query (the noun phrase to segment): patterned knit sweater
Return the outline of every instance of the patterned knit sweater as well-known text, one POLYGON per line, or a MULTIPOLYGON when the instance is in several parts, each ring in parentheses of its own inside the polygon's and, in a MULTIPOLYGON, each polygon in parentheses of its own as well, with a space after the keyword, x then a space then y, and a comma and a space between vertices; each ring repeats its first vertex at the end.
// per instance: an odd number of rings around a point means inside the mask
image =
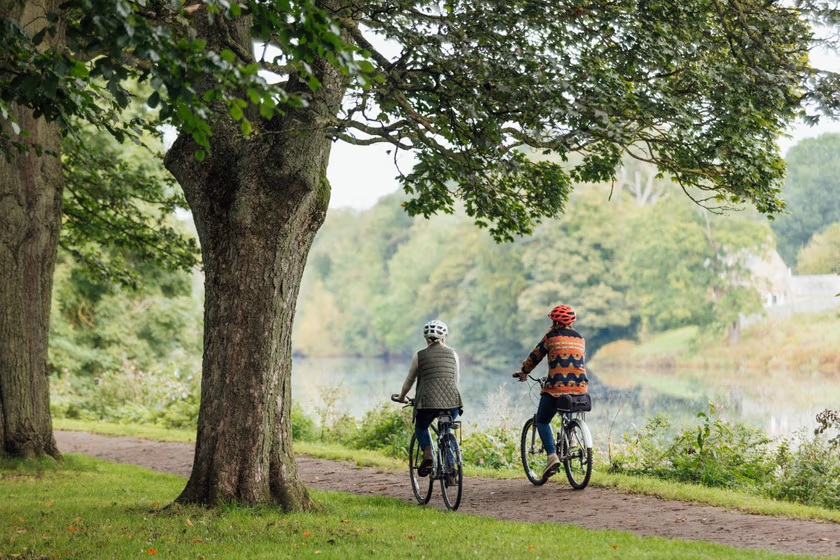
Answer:
POLYGON ((585 339, 572 328, 553 327, 541 340, 522 364, 521 370, 526 373, 530 373, 547 354, 548 358, 548 379, 540 393, 554 396, 570 393, 579 394, 587 392, 588 380, 585 370, 585 339))

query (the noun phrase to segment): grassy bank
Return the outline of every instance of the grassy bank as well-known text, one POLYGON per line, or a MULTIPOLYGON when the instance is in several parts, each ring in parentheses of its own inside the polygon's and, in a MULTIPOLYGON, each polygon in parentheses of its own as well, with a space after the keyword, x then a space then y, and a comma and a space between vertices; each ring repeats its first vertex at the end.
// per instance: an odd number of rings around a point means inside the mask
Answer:
POLYGON ((696 327, 688 327, 647 337, 641 341, 619 341, 604 346, 591 361, 592 367, 621 366, 631 363, 639 367, 742 371, 757 371, 782 370, 807 373, 820 372, 837 375, 840 370, 840 311, 836 310, 819 314, 799 314, 784 318, 770 317, 743 329, 738 340, 731 341, 724 335, 700 334, 696 327))
MULTIPOLYGON (((631 476, 601 472, 596 468, 590 485, 611 488, 622 492, 642 494, 706 505, 718 506, 749 513, 829 521, 840 523, 840 511, 768 499, 742 492, 660 480, 652 477, 631 476)), ((295 449, 297 453, 318 458, 353 461, 362 466, 372 466, 385 469, 404 470, 406 462, 375 451, 350 449, 334 443, 319 443, 295 441, 295 449)), ((157 427, 152 427, 86 422, 56 418, 54 422, 56 429, 88 431, 108 435, 130 435, 158 441, 194 441, 194 433, 181 430, 163 430, 157 427)), ((519 478, 525 476, 520 469, 502 470, 468 466, 464 469, 467 476, 479 476, 487 478, 519 478)), ((564 478, 559 477, 553 483, 565 484, 564 478)))
POLYGON ((312 492, 327 511, 321 514, 285 514, 270 508, 242 508, 231 506, 217 510, 178 506, 167 507, 183 487, 184 479, 139 468, 109 463, 69 454, 61 464, 0 461, 0 558, 204 558, 359 558, 364 557, 415 558, 445 557, 542 558, 556 556, 558 551, 567 551, 568 558, 701 559, 774 559, 806 557, 738 549, 707 543, 678 541, 613 531, 592 531, 555 524, 528 524, 464 515, 457 515, 388 498, 321 492, 312 492))

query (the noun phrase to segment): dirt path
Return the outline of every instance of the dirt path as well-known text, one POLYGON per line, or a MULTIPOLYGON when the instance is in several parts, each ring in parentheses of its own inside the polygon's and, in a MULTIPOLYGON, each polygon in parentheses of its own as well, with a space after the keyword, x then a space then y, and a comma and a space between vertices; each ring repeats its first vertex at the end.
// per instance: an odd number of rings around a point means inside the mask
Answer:
MULTIPOLYGON (((534 487, 524 477, 520 480, 503 480, 472 477, 464 481, 464 493, 459 512, 522 521, 553 521, 578 525, 590 529, 612 529, 670 538, 710 541, 736 547, 764 549, 790 553, 840 556, 840 524, 814 522, 730 512, 718 507, 701 506, 596 488, 574 491, 558 477, 543 487, 534 487)), ((112 461, 142 466, 158 471, 187 477, 191 470, 194 446, 190 444, 156 442, 134 438, 104 436, 80 432, 55 431, 55 435, 61 452, 86 454, 112 461)), ((406 473, 370 468, 356 468, 353 463, 298 457, 300 475, 308 486, 323 490, 334 490, 363 494, 387 495, 414 503, 406 473)), ((431 507, 442 507, 439 489, 434 488, 431 507)))

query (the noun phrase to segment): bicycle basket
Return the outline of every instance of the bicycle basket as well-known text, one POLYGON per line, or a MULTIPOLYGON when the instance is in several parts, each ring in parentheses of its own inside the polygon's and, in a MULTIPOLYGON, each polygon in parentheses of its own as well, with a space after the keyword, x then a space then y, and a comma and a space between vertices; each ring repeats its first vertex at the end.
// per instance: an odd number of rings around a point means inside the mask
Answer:
POLYGON ((591 411, 591 397, 587 392, 582 394, 563 394, 558 397, 558 410, 562 412, 587 412, 591 411))

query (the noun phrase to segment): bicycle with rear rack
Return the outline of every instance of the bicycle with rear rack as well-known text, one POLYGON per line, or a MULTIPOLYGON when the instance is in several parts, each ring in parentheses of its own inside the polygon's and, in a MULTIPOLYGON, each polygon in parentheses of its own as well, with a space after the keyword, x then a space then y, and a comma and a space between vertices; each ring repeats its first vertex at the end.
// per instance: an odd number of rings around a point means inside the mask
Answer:
MULTIPOLYGON (((555 434, 558 457, 563 465, 568 481, 574 489, 583 489, 589 484, 593 465, 593 441, 589 430, 584 420, 584 412, 591 410, 591 399, 587 393, 583 395, 562 395, 558 410, 560 421, 559 427, 553 420, 552 430, 555 434)), ((520 451, 523 465, 528 480, 535 485, 543 485, 549 477, 542 477, 547 464, 547 455, 537 430, 536 413, 525 422, 522 430, 520 451)), ((537 378, 527 375, 531 396, 537 407, 539 403, 539 392, 547 380, 547 377, 537 378)))
MULTIPOLYGON (((437 419, 437 423, 430 426, 436 437, 432 438, 433 458, 433 466, 427 477, 421 477, 418 472, 423 460, 423 451, 413 433, 409 447, 409 474, 413 493, 419 504, 423 505, 429 503, 435 480, 439 481, 443 500, 448 509, 456 511, 461 501, 463 481, 463 471, 460 444, 454 432, 460 433, 461 421, 455 421, 449 412, 442 410, 437 419)), ((414 399, 409 399, 405 407, 416 405, 414 399)), ((391 401, 400 402, 397 395, 391 395, 391 401)))

